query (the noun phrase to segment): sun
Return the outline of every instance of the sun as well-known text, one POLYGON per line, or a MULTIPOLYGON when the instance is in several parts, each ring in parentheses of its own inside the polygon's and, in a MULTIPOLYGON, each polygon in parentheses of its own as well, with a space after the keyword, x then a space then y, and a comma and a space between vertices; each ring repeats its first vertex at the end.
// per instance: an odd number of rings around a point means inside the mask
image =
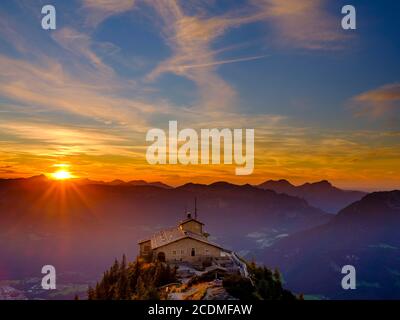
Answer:
POLYGON ((71 179, 73 177, 71 173, 65 170, 59 170, 53 173, 52 172, 52 177, 57 180, 64 180, 71 179))

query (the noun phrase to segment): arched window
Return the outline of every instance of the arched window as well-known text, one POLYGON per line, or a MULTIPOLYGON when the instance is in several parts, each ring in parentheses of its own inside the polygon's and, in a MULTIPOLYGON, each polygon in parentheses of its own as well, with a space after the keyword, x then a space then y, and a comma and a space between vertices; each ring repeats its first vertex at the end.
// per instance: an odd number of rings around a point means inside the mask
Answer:
POLYGON ((192 248, 191 251, 191 256, 195 256, 195 248, 192 248))

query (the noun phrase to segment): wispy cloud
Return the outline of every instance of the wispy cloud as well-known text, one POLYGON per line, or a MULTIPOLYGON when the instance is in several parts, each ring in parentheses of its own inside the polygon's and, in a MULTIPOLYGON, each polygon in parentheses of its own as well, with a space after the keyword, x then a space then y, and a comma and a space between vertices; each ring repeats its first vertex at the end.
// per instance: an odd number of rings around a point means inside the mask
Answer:
POLYGON ((94 43, 89 35, 79 32, 69 27, 65 27, 59 30, 58 30, 52 34, 52 38, 63 48, 68 51, 72 54, 85 58, 90 64, 101 72, 110 75, 114 73, 112 68, 103 63, 103 61, 98 56, 92 49, 94 43))
POLYGON ((195 83, 199 90, 201 100, 200 103, 201 107, 208 110, 217 108, 224 109, 233 108, 237 94, 234 88, 219 76, 216 71, 216 67, 223 64, 248 61, 259 59, 262 56, 254 56, 221 60, 216 59, 217 50, 212 50, 212 44, 229 29, 244 23, 244 17, 232 17, 228 15, 208 17, 197 15, 188 15, 178 1, 149 0, 147 3, 155 8, 156 11, 163 21, 163 34, 167 43, 173 51, 173 55, 169 58, 159 64, 147 77, 148 80, 154 80, 162 74, 170 72, 187 78, 195 83))
POLYGON ((0 11, 0 38, 4 41, 10 44, 20 52, 27 52, 27 46, 26 42, 24 38, 19 31, 18 24, 6 14, 0 11))
POLYGON ((16 136, 20 138, 31 140, 38 140, 45 143, 79 145, 86 145, 88 146, 106 142, 111 143, 122 142, 127 140, 120 137, 95 130, 86 128, 81 128, 65 127, 58 125, 52 125, 44 123, 22 122, 0 122, 0 130, 7 134, 16 136))
POLYGON ((196 68, 200 68, 205 67, 216 66, 220 65, 233 63, 238 62, 250 61, 255 60, 261 59, 266 57, 269 55, 257 55, 259 56, 255 56, 240 58, 230 59, 224 60, 220 60, 210 63, 206 63, 190 65, 183 65, 179 67, 185 69, 196 68))
POLYGON ((275 41, 282 44, 299 48, 312 49, 321 49, 338 48, 342 40, 346 38, 340 31, 339 26, 340 15, 335 16, 325 8, 329 1, 323 0, 287 0, 283 1, 279 0, 252 0, 252 2, 261 12, 257 15, 266 22, 272 25, 276 33, 275 41))
POLYGON ((251 1, 242 7, 217 16, 207 16, 207 10, 199 10, 199 3, 194 11, 202 13, 189 15, 183 7, 183 2, 163 0, 147 0, 148 4, 154 7, 164 23, 163 34, 173 53, 171 57, 163 61, 147 76, 147 80, 154 80, 162 74, 170 72, 187 78, 197 85, 202 99, 201 104, 205 109, 221 108, 225 109, 232 108, 235 104, 237 93, 235 89, 218 75, 216 69, 219 65, 260 59, 264 55, 218 60, 216 51, 212 49, 212 45, 230 29, 251 23, 264 22, 273 26, 279 41, 292 46, 310 49, 323 49, 335 47, 345 37, 338 31, 337 20, 323 8, 327 1, 321 0, 308 0, 304 1, 290 0, 285 1, 273 0, 257 0, 251 1))
POLYGON ((356 105, 356 113, 359 115, 369 115, 377 117, 385 114, 396 109, 400 109, 400 83, 394 83, 390 84, 384 85, 380 87, 360 94, 353 98, 352 100, 356 105))
POLYGON ((96 78, 94 74, 85 79, 86 73, 81 73, 76 76, 72 75, 59 63, 49 58, 44 59, 41 63, 32 64, 28 62, 6 57, 0 55, 0 64, 2 71, 0 78, 0 94, 4 97, 23 105, 35 105, 49 110, 64 111, 104 123, 112 123, 130 125, 138 130, 144 130, 147 114, 154 112, 156 109, 154 105, 142 101, 130 99, 115 95, 123 84, 103 77, 96 78))
POLYGON ((122 13, 127 11, 133 9, 136 3, 136 0, 117 0, 119 1, 113 0, 83 0, 83 7, 89 11, 86 20, 89 25, 93 27, 96 26, 108 18, 114 15, 122 13))

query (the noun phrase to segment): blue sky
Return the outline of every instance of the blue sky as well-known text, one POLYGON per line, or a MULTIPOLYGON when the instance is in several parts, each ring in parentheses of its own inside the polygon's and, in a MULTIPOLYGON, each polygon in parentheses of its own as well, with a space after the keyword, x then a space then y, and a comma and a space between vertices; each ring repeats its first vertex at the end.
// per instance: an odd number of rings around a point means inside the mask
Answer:
POLYGON ((150 177, 175 184, 187 181, 210 182, 223 179, 240 183, 248 181, 230 175, 232 170, 223 168, 150 167, 144 162, 145 132, 152 127, 167 127, 168 120, 178 120, 180 126, 196 128, 223 127, 236 128, 247 127, 256 129, 256 170, 249 182, 258 182, 270 178, 286 178, 297 183, 328 179, 341 186, 367 189, 398 187, 400 72, 399 52, 400 4, 395 1, 351 1, 357 10, 357 30, 341 30, 341 6, 350 3, 342 1, 306 0, 301 1, 255 0, 238 1, 208 0, 188 1, 148 0, 17 1, 5 0, 0 3, 0 146, 1 175, 22 176, 49 171, 55 163, 69 163, 77 175, 106 179, 112 176, 125 179, 150 177), (52 3, 57 9, 57 29, 50 31, 41 30, 41 6, 52 3))

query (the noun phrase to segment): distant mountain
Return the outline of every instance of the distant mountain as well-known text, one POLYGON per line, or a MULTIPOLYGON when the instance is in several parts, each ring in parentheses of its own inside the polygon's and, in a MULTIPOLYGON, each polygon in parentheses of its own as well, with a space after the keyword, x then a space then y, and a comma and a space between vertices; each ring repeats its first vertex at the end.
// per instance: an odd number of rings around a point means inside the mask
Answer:
POLYGON ((148 236, 161 228, 175 226, 178 221, 185 218, 185 211, 193 211, 194 198, 197 197, 198 217, 205 224, 205 228, 211 235, 210 240, 214 240, 225 247, 234 249, 243 255, 251 257, 251 253, 258 248, 268 247, 275 241, 290 234, 325 223, 330 219, 331 215, 311 206, 304 200, 291 196, 246 185, 240 186, 222 182, 210 185, 189 184, 176 188, 166 188, 150 185, 111 184, 70 181, 61 182, 50 180, 43 176, 27 179, 0 180, 0 263, 0 279, 18 277, 23 274, 36 275, 41 266, 48 264, 58 265, 61 272, 85 272, 97 276, 113 258, 125 253, 132 259, 137 253, 137 241, 148 236))
MULTIPOLYGON (((122 186, 152 186, 167 189, 171 189, 172 187, 164 183, 158 181, 154 182, 149 182, 142 180, 134 180, 126 182, 122 180, 118 179, 108 182, 93 180, 86 178, 74 178, 68 181, 75 184, 80 185, 99 185, 122 186)), ((47 176, 42 174, 42 175, 35 176, 28 178, 4 179, 0 179, 0 183, 4 182, 5 183, 15 184, 18 183, 31 183, 52 182, 47 176)))
POLYGON ((73 182, 77 184, 107 184, 107 183, 103 181, 99 181, 93 180, 86 178, 76 178, 72 179, 73 182))
POLYGON ((119 179, 117 179, 110 182, 106 183, 105 184, 113 186, 123 185, 127 183, 119 179))
POLYGON ((134 180, 127 182, 128 185, 137 186, 154 186, 167 189, 171 189, 172 187, 164 183, 158 181, 156 182, 147 182, 143 180, 134 180))
POLYGON ((343 299, 353 298, 372 299, 400 299, 400 191, 371 193, 360 200, 343 209, 327 224, 302 232, 294 234, 278 242, 272 247, 264 251, 259 258, 269 266, 277 266, 283 271, 288 287, 297 292, 343 299), (341 280, 343 276, 340 271, 343 266, 348 264, 355 265, 357 273, 357 289, 345 291, 341 287, 341 280))
POLYGON ((328 212, 335 213, 350 204, 360 199, 368 193, 357 191, 352 191, 342 190, 334 186, 329 182, 325 180, 314 183, 306 183, 297 187, 286 180, 270 180, 258 185, 259 188, 273 190, 279 193, 284 193, 305 199, 311 205, 322 209, 328 212))
POLYGON ((284 179, 279 179, 281 180, 270 180, 263 182, 257 186, 263 189, 273 190, 277 192, 278 193, 283 193, 290 194, 296 192, 297 188, 297 187, 293 185, 288 181, 284 179))
MULTIPOLYGON (((161 188, 169 189, 173 188, 172 187, 164 183, 158 181, 156 182, 149 182, 142 180, 136 180, 128 181, 128 182, 118 179, 108 182, 92 180, 87 178, 75 178, 77 179, 72 179, 73 182, 77 184, 83 185, 88 184, 107 185, 114 186, 153 186, 161 188)), ((47 178, 48 177, 42 176, 43 177, 47 178)))

